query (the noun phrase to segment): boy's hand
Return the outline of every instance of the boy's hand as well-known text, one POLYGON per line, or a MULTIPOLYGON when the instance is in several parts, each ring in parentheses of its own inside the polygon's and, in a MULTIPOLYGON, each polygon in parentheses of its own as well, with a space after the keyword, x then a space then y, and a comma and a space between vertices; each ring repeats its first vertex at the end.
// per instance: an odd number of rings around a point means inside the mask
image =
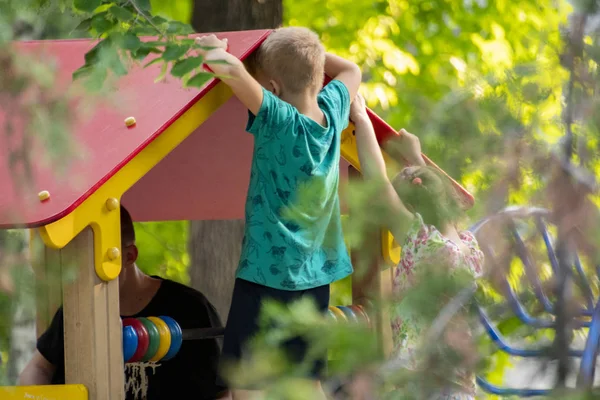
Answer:
POLYGON ((209 35, 207 36, 197 37, 194 42, 200 47, 199 52, 204 58, 205 63, 211 66, 211 71, 218 75, 235 75, 235 70, 243 66, 241 61, 231 54, 227 52, 228 44, 226 39, 221 40, 214 35, 209 35))
POLYGON ((352 122, 356 125, 365 122, 369 122, 369 118, 367 114, 366 105, 363 96, 358 92, 354 100, 351 104, 350 111, 350 118, 352 122))
POLYGON ((212 71, 226 84, 230 87, 238 98, 248 109, 252 114, 257 115, 261 107, 263 100, 263 90, 259 83, 247 72, 241 60, 227 52, 228 45, 226 40, 220 40, 214 35, 209 35, 195 38, 195 43, 200 47, 197 51, 203 56, 205 64, 209 65, 212 71))
POLYGON ((227 39, 219 39, 213 34, 209 35, 200 37, 196 37, 195 42, 198 45, 204 48, 221 48, 226 50, 228 47, 227 39))

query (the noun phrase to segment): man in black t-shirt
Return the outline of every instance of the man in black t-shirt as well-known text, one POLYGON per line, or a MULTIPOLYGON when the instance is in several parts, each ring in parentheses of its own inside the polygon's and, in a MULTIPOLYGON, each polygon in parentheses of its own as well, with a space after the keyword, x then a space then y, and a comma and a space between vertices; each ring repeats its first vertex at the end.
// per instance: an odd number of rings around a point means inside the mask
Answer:
MULTIPOLYGON (((135 243, 135 234, 131 217, 127 211, 121 206, 121 216, 123 267, 119 279, 120 301, 120 311, 122 318, 129 317, 169 316, 179 323, 182 329, 221 327, 221 322, 214 307, 200 292, 181 284, 172 281, 146 275, 135 264, 138 253, 135 243)), ((220 341, 213 339, 184 341, 178 354, 170 360, 153 363, 129 363, 125 365, 125 391, 127 400, 152 400, 178 398, 193 398, 199 400, 210 400, 228 397, 226 389, 215 384, 220 352, 220 341)), ((61 307, 55 315, 48 330, 40 336, 34 356, 22 372, 19 381, 20 385, 65 384, 63 311, 61 307)))

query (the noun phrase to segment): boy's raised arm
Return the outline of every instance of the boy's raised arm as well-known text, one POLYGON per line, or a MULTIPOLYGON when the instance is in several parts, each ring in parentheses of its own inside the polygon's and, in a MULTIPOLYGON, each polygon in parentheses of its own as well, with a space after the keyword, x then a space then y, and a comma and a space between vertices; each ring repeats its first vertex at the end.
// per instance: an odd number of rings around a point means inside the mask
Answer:
POLYGON ((219 39, 213 35, 196 38, 196 43, 202 47, 200 51, 204 58, 205 62, 222 81, 230 87, 236 96, 252 114, 257 115, 261 107, 263 100, 263 90, 259 83, 255 80, 245 68, 241 60, 226 51, 227 47, 227 42, 219 39))
POLYGON ((325 74, 331 78, 343 82, 349 92, 350 98, 352 101, 358 92, 362 77, 362 74, 360 68, 352 62, 332 54, 326 53, 324 70, 325 68, 325 74))

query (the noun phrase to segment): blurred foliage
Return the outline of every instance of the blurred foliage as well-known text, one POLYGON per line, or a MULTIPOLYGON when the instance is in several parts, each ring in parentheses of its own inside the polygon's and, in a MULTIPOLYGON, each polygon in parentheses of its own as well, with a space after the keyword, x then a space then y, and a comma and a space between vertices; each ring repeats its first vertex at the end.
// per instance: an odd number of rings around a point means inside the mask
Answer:
POLYGON ((174 221, 172 222, 155 222, 135 223, 136 237, 136 242, 139 249, 139 254, 137 263, 141 270, 150 275, 154 275, 173 280, 185 284, 189 284, 189 275, 190 257, 187 251, 188 238, 189 232, 189 221, 174 221))
MULTIPOLYGON (((363 91, 369 104, 394 127, 406 128, 420 136, 426 154, 474 193, 479 201, 469 216, 476 220, 509 204, 535 203, 552 207, 551 196, 544 190, 549 181, 550 150, 564 135, 565 112, 579 122, 573 127, 575 160, 597 174, 600 167, 597 156, 600 128, 595 91, 600 50, 595 19, 590 19, 581 49, 567 37, 575 28, 565 26, 573 6, 565 0, 532 1, 488 0, 360 0, 298 1, 284 0, 285 24, 309 26, 320 34, 327 49, 358 63, 364 69, 363 91), (574 74, 573 59, 584 56, 586 68, 577 69, 577 83, 564 88, 574 74), (565 43, 580 51, 573 57, 565 43)), ((68 99, 85 89, 89 92, 111 87, 105 81, 125 74, 133 63, 160 64, 162 68, 158 81, 169 73, 191 86, 202 86, 211 75, 202 70, 202 59, 194 54, 194 42, 182 36, 190 31, 191 1, 141 0, 23 0, 0 2, 0 62, 4 79, 0 78, 0 109, 29 122, 25 132, 41 137, 49 150, 49 161, 58 164, 77 151, 69 145, 68 99), (9 44, 12 39, 88 37, 104 39, 86 55, 86 63, 75 77, 85 77, 84 86, 71 94, 56 90, 52 61, 39 62, 12 51, 9 44), (37 90, 42 101, 25 104, 13 101, 26 90, 37 90), (140 41, 139 35, 155 36, 152 41, 140 41)), ((263 322, 269 328, 256 341, 255 378, 267 379, 287 365, 273 349, 298 332, 313 338, 316 353, 328 346, 333 356, 331 374, 350 384, 358 375, 377 372, 382 360, 373 336, 365 327, 330 324, 317 314, 310 303, 294 304, 289 315, 276 304, 268 305, 263 322)), ((188 224, 184 222, 136 223, 141 267, 145 272, 188 283, 189 257, 186 251, 188 224)), ((21 263, 5 261, 23 239, 1 232, 0 261, 0 354, 5 360, 11 309, 16 293, 30 293, 18 278, 2 280, 4 268, 21 263)), ((346 232, 354 250, 364 247, 387 215, 374 215, 378 210, 363 207, 375 190, 367 183, 356 183, 348 189, 360 218, 352 220, 346 232)), ((496 315, 501 333, 533 342, 554 340, 549 333, 534 333, 501 311, 496 315)), ((494 355, 486 359, 487 378, 493 383, 501 383, 510 358, 489 348, 489 343, 481 341, 482 354, 494 355)), ((508 278, 526 305, 533 307, 535 302, 518 261, 511 259, 508 278)), ((441 289, 438 280, 432 279, 408 299, 417 312, 426 311, 441 289)), ((269 388, 271 398, 317 398, 295 382, 278 381, 269 388)), ((351 303, 350 278, 333 286, 332 301, 335 305, 351 303)), ((482 285, 482 300, 494 305, 503 299, 492 282, 482 285)), ((576 12, 598 13, 598 2, 591 0, 573 0, 576 12)), ((18 148, 7 150, 27 155, 27 134, 18 148)), ((542 245, 538 240, 530 251, 542 259, 542 245)), ((549 278, 547 263, 539 268, 545 282, 549 278)), ((27 185, 28 178, 26 167, 17 181, 27 185)), ((9 123, 1 129, 9 136, 14 129, 9 123)), ((378 389, 386 389, 391 383, 384 377, 378 389)), ((14 161, 28 166, 29 158, 14 161)), ((394 376, 396 382, 410 377, 394 376)))

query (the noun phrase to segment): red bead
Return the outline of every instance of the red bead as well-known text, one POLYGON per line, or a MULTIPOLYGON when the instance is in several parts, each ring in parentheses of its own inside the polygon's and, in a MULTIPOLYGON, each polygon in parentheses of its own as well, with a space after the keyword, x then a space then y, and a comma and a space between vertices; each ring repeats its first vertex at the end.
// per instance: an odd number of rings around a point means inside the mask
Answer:
POLYGON ((134 354, 128 362, 133 362, 140 361, 143 357, 147 350, 149 345, 149 335, 147 330, 142 323, 142 322, 134 318, 127 318, 123 320, 123 326, 131 326, 135 331, 138 337, 138 346, 134 354))

